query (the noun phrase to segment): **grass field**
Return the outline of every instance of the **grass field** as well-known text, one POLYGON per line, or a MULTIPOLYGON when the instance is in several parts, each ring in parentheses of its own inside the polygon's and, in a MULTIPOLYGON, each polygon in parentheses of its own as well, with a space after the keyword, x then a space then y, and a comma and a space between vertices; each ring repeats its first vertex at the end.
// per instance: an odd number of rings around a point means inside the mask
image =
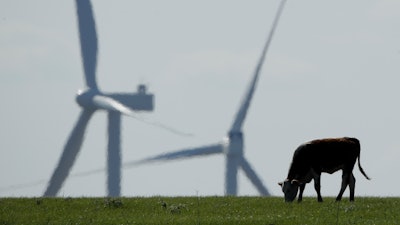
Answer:
POLYGON ((283 224, 364 224, 400 224, 400 198, 381 198, 359 197, 352 203, 346 199, 338 203, 332 198, 325 198, 323 203, 318 203, 315 198, 305 198, 302 203, 284 203, 283 198, 271 197, 152 197, 148 198, 0 198, 0 224, 128 224, 261 224, 265 225, 274 224, 278 225, 283 224))

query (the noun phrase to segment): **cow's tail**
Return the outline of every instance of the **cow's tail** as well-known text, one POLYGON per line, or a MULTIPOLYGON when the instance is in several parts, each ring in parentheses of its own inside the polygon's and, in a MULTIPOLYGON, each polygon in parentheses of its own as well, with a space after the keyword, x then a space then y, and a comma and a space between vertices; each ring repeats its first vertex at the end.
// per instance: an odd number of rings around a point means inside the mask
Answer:
POLYGON ((370 180, 370 177, 367 176, 365 172, 361 166, 360 161, 360 155, 358 158, 358 166, 360 171, 366 178, 366 179, 370 180))
POLYGON ((360 171, 366 178, 366 179, 370 180, 370 176, 369 178, 368 176, 365 172, 361 166, 360 159, 360 151, 361 153, 360 149, 360 145, 358 141, 359 140, 357 140, 359 148, 358 161, 358 166, 360 171))

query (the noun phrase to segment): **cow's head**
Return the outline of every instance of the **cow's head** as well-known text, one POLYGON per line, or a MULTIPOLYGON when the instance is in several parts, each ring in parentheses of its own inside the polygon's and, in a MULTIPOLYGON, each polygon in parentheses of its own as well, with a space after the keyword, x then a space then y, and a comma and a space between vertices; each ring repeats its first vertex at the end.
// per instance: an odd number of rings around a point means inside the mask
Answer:
POLYGON ((278 183, 281 187, 284 194, 285 201, 288 202, 292 202, 296 197, 299 189, 300 183, 298 180, 295 179, 291 180, 287 179, 283 182, 278 183))

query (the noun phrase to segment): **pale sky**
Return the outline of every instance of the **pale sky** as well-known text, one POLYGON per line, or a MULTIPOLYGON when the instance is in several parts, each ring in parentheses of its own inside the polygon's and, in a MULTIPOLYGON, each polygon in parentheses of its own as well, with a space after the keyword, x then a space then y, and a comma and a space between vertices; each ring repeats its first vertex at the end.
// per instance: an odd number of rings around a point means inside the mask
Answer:
MULTIPOLYGON (((272 195, 283 196, 277 183, 286 178, 293 152, 301 143, 317 138, 351 136, 361 141, 361 164, 372 180, 366 180, 356 167, 354 171, 356 179, 356 196, 400 196, 398 173, 400 169, 400 107, 397 100, 400 95, 400 0, 354 0, 350 1, 288 0, 270 49, 244 126, 245 155, 272 195)), ((254 69, 280 0, 256 1, 192 1, 176 0, 164 1, 92 0, 99 42, 99 54, 97 80, 101 90, 109 92, 136 92, 137 84, 144 83, 155 96, 155 111, 140 116, 195 134, 193 137, 182 137, 127 117, 122 119, 122 157, 125 162, 166 152, 216 143, 226 135, 254 69)), ((0 0, 0 125, 0 196, 41 196, 62 152, 65 143, 81 112, 74 98, 78 90, 84 87, 75 5, 74 1, 41 1, 0 0)), ((122 192, 123 196, 186 195, 223 195, 225 161, 222 155, 136 167, 122 170, 122 192)), ((83 146, 72 170, 73 174, 106 167, 106 112, 98 111, 90 121, 83 146)), ((106 192, 106 173, 82 177, 70 176, 60 192, 60 196, 104 196, 106 192)), ((322 174, 322 196, 336 196, 340 188, 341 172, 334 175, 322 174)), ((258 194, 246 177, 239 172, 239 195, 254 195, 258 194)), ((304 194, 315 196, 313 185, 308 185, 304 194)))

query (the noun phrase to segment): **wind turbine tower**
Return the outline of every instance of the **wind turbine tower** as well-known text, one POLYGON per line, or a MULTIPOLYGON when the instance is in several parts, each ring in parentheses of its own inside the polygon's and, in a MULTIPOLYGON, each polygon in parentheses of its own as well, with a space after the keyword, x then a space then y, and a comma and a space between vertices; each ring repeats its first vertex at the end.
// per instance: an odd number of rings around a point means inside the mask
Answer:
POLYGON ((108 130, 107 163, 107 170, 108 174, 107 183, 108 196, 120 196, 121 192, 120 179, 121 181, 121 148, 120 144, 121 134, 121 114, 133 117, 135 117, 134 110, 151 111, 153 110, 154 95, 146 93, 146 86, 139 84, 137 93, 105 93, 101 92, 97 85, 96 79, 97 51, 98 46, 96 30, 92 6, 89 0, 76 0, 79 31, 82 60, 86 84, 86 89, 78 91, 76 99, 77 103, 82 109, 81 114, 66 143, 62 154, 45 191, 43 196, 56 196, 68 176, 78 154, 84 139, 84 134, 88 123, 95 111, 100 110, 104 110, 108 112, 108 130))

